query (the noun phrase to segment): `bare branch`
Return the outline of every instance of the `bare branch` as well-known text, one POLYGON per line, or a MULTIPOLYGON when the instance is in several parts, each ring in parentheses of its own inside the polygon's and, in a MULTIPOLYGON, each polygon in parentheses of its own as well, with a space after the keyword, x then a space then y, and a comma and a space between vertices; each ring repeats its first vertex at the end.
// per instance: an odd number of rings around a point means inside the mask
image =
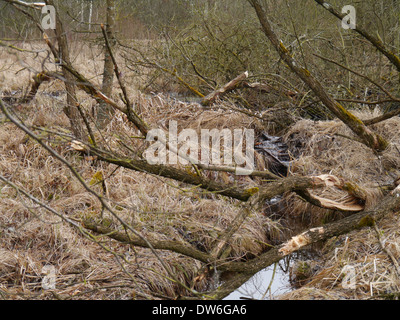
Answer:
POLYGON ((248 72, 246 71, 228 83, 226 84, 221 88, 211 93, 205 97, 203 99, 201 103, 204 106, 209 106, 213 104, 217 99, 222 97, 224 95, 234 90, 239 86, 240 86, 243 81, 248 78, 248 72))

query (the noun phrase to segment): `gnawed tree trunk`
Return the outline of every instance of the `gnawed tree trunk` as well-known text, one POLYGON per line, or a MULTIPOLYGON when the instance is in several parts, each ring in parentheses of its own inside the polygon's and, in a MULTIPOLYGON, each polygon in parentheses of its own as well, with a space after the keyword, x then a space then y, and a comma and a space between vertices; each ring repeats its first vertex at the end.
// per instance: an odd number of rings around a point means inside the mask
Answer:
POLYGON ((385 150, 389 143, 379 135, 373 132, 359 119, 347 110, 339 103, 332 98, 326 91, 318 80, 311 74, 309 70, 299 66, 298 62, 294 59, 282 42, 278 38, 271 26, 266 13, 259 0, 249 0, 256 12, 264 32, 267 37, 282 59, 289 67, 304 83, 310 87, 314 93, 331 112, 351 129, 358 137, 362 143, 374 150, 379 152, 385 150))
MULTIPOLYGON (((215 252, 203 252, 181 241, 160 240, 150 236, 145 240, 134 233, 131 229, 121 232, 113 229, 110 225, 88 219, 83 221, 83 227, 110 237, 118 241, 148 248, 172 251, 200 261, 215 271, 233 275, 232 279, 226 281, 216 290, 212 294, 213 299, 220 299, 226 296, 245 282, 255 274, 261 270, 280 260, 286 256, 308 245, 360 228, 372 226, 375 221, 390 213, 395 212, 400 209, 400 187, 398 186, 377 205, 373 209, 349 216, 341 220, 315 228, 310 229, 271 249, 255 258, 244 261, 232 260, 220 257, 219 253, 228 239, 221 238, 220 246, 216 247, 215 252)), ((343 188, 345 190, 352 190, 351 195, 358 195, 362 198, 366 193, 355 186, 350 186, 342 180, 332 175, 323 175, 311 177, 294 177, 284 178, 268 184, 259 188, 243 189, 236 188, 236 194, 248 195, 242 200, 249 202, 253 208, 257 210, 256 204, 272 198, 280 194, 302 190, 329 187, 343 188)), ((150 165, 141 160, 127 160, 123 162, 105 158, 101 159, 101 153, 98 151, 100 160, 119 165, 135 170, 152 173, 199 186, 210 190, 214 187, 227 189, 226 185, 217 185, 215 181, 212 186, 203 178, 190 175, 179 169, 156 165, 150 165)), ((41 139, 36 136, 22 124, 12 117, 0 98, 0 107, 4 114, 16 125, 49 150, 52 150, 41 139)), ((78 143, 79 151, 86 152, 94 148, 78 143)), ((232 228, 228 227, 225 231, 226 235, 232 228)), ((234 198, 234 194, 226 194, 226 195, 234 198)), ((233 229, 238 227, 233 223, 233 229)), ((247 213, 243 215, 244 219, 247 213)))
MULTIPOLYGON (((222 299, 238 288, 253 276, 260 271, 279 261, 285 257, 307 246, 317 242, 327 240, 333 237, 348 233, 350 231, 373 226, 377 220, 381 219, 386 215, 400 210, 400 187, 398 187, 389 194, 377 205, 371 210, 351 215, 338 221, 333 222, 320 227, 312 228, 293 237, 287 241, 273 248, 253 259, 246 261, 227 261, 216 256, 211 253, 200 251, 184 242, 174 241, 169 241, 147 238, 154 248, 176 252, 197 260, 212 266, 211 269, 220 272, 222 276, 227 276, 228 280, 223 283, 215 292, 206 294, 212 295, 214 299, 222 299)), ((123 232, 119 232, 106 224, 89 218, 83 221, 83 227, 121 242, 141 247, 147 247, 148 245, 138 238, 123 232)), ((334 180, 336 185, 336 179, 332 180, 332 176, 314 177, 314 182, 320 181, 323 184, 329 184, 334 180)), ((304 186, 309 185, 306 180, 298 181, 298 183, 304 186)))
POLYGON ((77 141, 72 141, 71 148, 82 153, 95 155, 99 160, 126 168, 132 170, 153 174, 185 183, 190 184, 209 191, 246 202, 253 196, 256 196, 257 202, 262 203, 286 192, 295 192, 301 195, 309 195, 305 199, 318 206, 324 208, 342 211, 355 212, 363 210, 367 192, 353 183, 347 182, 332 175, 325 175, 306 177, 298 177, 294 176, 286 178, 279 179, 264 186, 253 188, 242 188, 235 185, 222 183, 200 176, 190 174, 183 170, 170 166, 149 164, 146 160, 138 159, 129 159, 119 158, 114 154, 112 158, 101 151, 90 148, 77 141), (307 189, 325 188, 326 187, 334 187, 342 190, 348 192, 348 197, 342 202, 314 196, 307 189))
MULTIPOLYGON (((110 52, 115 46, 116 41, 114 36, 115 14, 116 9, 115 6, 115 0, 107 0, 107 7, 106 30, 105 30, 110 48, 105 47, 104 52, 105 56, 104 61, 104 66, 102 87, 101 90, 106 96, 111 97, 112 90, 113 86, 114 72, 114 66, 110 52)), ((114 113, 114 109, 105 102, 104 101, 100 101, 97 112, 97 124, 101 129, 109 121, 114 113)))

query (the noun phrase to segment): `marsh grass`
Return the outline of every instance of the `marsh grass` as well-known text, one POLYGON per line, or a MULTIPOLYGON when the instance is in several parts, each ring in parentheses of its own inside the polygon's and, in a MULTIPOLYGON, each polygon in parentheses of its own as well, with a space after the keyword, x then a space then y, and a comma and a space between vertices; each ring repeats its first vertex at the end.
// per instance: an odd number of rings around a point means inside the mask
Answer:
MULTIPOLYGON (((25 198, 3 183, 0 187, 0 295, 6 299, 122 299, 173 298, 191 293, 169 279, 160 263, 149 250, 128 246, 106 237, 86 238, 79 231, 25 198), (47 264, 56 268, 56 291, 43 291, 41 282, 46 275, 42 271, 47 264)), ((150 234, 161 239, 173 239, 189 243, 199 250, 210 250, 218 237, 243 208, 239 202, 201 191, 190 186, 88 159, 71 151, 67 139, 61 135, 53 135, 51 131, 58 131, 68 135, 68 120, 62 111, 65 99, 62 81, 56 80, 42 85, 34 101, 26 105, 13 106, 18 115, 73 165, 89 185, 99 171, 106 181, 106 190, 93 183, 92 188, 105 196, 117 215, 144 235, 150 234)), ((352 135, 343 124, 337 121, 315 121, 293 118, 294 123, 284 131, 284 137, 292 156, 291 175, 305 175, 334 174, 354 182, 370 191, 366 206, 371 207, 382 197, 379 187, 390 183, 399 175, 396 169, 400 167, 398 151, 400 119, 395 117, 373 128, 391 143, 390 148, 378 157, 364 146, 344 137, 352 135)), ((365 229, 327 242, 321 251, 322 258, 308 282, 302 287, 280 298, 287 299, 368 299, 398 292, 398 278, 391 260, 381 247, 373 229, 365 229), (339 286, 343 277, 342 270, 345 264, 355 266, 357 273, 357 288, 351 292, 339 286)), ((89 216, 101 220, 101 204, 73 178, 71 172, 24 134, 2 118, 0 128, 0 173, 59 212, 78 222, 89 216)), ((196 103, 182 102, 163 94, 142 94, 138 92, 135 73, 125 68, 124 78, 128 84, 128 91, 142 117, 154 126, 167 130, 170 119, 177 121, 179 129, 190 128, 197 130, 210 128, 253 128, 258 134, 274 126, 270 123, 230 109, 231 102, 222 102, 206 110, 196 103)), ((301 229, 322 224, 344 216, 345 214, 315 208, 293 195, 285 195, 280 202, 281 214, 278 218, 267 210, 251 214, 246 222, 230 240, 230 258, 240 259, 254 257, 301 229), (297 223, 296 228, 289 224, 293 221, 297 223)), ((97 139, 122 155, 133 156, 131 150, 144 151, 147 143, 138 138, 139 132, 118 112, 105 129, 94 131, 97 139), (122 140, 130 149, 120 144, 122 140)), ((24 61, 9 52, 2 50, 0 59, 6 63, 0 73, 0 83, 4 95, 16 90, 20 94, 27 91, 32 73, 28 68, 21 71, 25 64, 38 71, 41 67, 34 55, 24 56, 24 61)), ((217 278, 207 277, 199 282, 193 280, 204 270, 198 262, 173 253, 161 251, 159 256, 167 262, 179 281, 201 292, 219 284, 217 278)), ((98 48, 77 44, 74 48, 74 64, 95 83, 100 83, 102 63, 98 48)), ((379 222, 386 249, 399 256, 398 216, 392 215, 379 222)), ((79 90, 78 97, 86 113, 92 117, 95 101, 79 90)), ((260 179, 228 177, 232 181, 246 185, 262 183, 260 179)), ((380 113, 379 109, 356 114, 362 119, 368 119, 380 113)), ((123 227, 110 215, 105 216, 116 231, 124 231, 123 227)), ((335 199, 344 195, 329 190, 321 190, 323 195, 335 199)), ((258 157, 257 168, 261 170, 267 166, 263 157, 258 157)), ((219 173, 211 176, 217 180, 227 178, 219 173)), ((41 49, 41 45, 31 44, 29 48, 41 49)), ((112 95, 118 100, 118 89, 112 95)))
MULTIPOLYGON (((9 186, 1 185, 0 204, 1 249, 0 254, 0 289, 5 299, 52 299, 56 298, 91 299, 117 299, 171 297, 189 294, 186 290, 168 279, 161 264, 149 250, 131 247, 103 237, 88 239, 79 231, 25 198, 9 186), (43 269, 47 265, 54 266, 56 271, 56 289, 50 292, 42 289, 43 269)), ((33 126, 36 132, 75 167, 89 186, 97 173, 101 172, 105 180, 107 191, 103 190, 100 184, 90 186, 97 192, 104 195, 119 217, 144 235, 151 234, 160 239, 171 239, 188 242, 200 250, 210 250, 219 236, 242 209, 239 202, 201 191, 195 188, 161 178, 86 159, 70 149, 67 136, 69 123, 62 110, 65 98, 61 81, 56 80, 43 84, 33 102, 15 110, 27 126, 33 126), (64 136, 52 135, 54 131, 62 132, 64 136)), ((100 218, 101 206, 95 197, 86 191, 72 175, 69 170, 9 122, 3 120, 0 127, 0 170, 3 175, 28 192, 57 211, 78 222, 85 217, 100 218)), ((162 95, 138 95, 133 87, 130 92, 144 119, 156 127, 167 129, 169 120, 177 121, 180 128, 252 128, 262 131, 262 125, 253 119, 234 112, 226 112, 218 107, 213 110, 204 110, 197 104, 182 103, 162 95)), ((230 241, 231 257, 257 256, 268 246, 268 229, 279 234, 279 223, 273 221, 259 213, 254 213, 230 241)), ((94 132, 101 142, 126 156, 132 156, 131 151, 117 142, 122 140, 133 149, 144 150, 146 143, 137 138, 138 132, 123 116, 116 114, 106 129, 94 132)), ((170 252, 159 252, 160 256, 171 268, 179 281, 202 292, 210 287, 210 280, 197 282, 193 280, 202 269, 201 263, 170 252)), ((92 110, 94 101, 79 91, 78 96, 88 115, 92 110)), ((19 90, 29 83, 31 73, 24 71, 18 76, 19 90)), ((123 231, 122 226, 110 215, 104 217, 116 230, 123 231)), ((11 68, 4 73, 4 84, 9 84, 9 79, 15 78, 15 70, 11 68)), ((90 55, 90 49, 73 63, 84 65, 90 55)), ((35 59, 25 61, 33 66, 35 59)), ((88 70, 97 70, 92 66, 88 66, 88 70)), ((12 61, 15 69, 18 60, 12 61)), ((14 89, 12 85, 3 91, 14 89)))

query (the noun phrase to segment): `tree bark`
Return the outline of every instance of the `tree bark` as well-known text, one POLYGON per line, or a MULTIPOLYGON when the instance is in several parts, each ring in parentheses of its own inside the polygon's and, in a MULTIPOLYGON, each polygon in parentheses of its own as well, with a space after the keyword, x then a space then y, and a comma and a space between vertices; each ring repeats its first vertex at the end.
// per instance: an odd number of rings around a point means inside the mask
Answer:
MULTIPOLYGON (((312 228, 267 251, 256 258, 242 262, 221 260, 218 255, 212 253, 202 252, 184 243, 176 241, 160 241, 156 239, 148 239, 154 248, 162 250, 167 250, 179 253, 207 264, 211 265, 224 275, 230 275, 230 279, 224 282, 223 286, 212 293, 215 299, 222 299, 246 282, 254 275, 258 272, 281 260, 285 257, 311 244, 329 239, 361 228, 374 226, 375 222, 383 217, 400 209, 400 185, 384 198, 380 203, 370 210, 352 215, 337 221, 324 225, 320 227, 312 228)), ((104 225, 91 219, 85 219, 83 222, 84 227, 97 233, 105 235, 123 243, 127 243, 142 247, 146 247, 149 245, 138 238, 129 236, 104 225)), ((283 189, 280 189, 277 184, 273 184, 262 194, 271 196, 288 188, 295 190, 295 189, 330 184, 326 180, 318 177, 306 178, 286 179, 285 183, 281 185, 283 189)), ((213 251, 220 252, 219 247, 213 251)), ((226 241, 220 243, 225 245, 226 241)))
POLYGON ((209 106, 213 104, 214 104, 217 99, 234 90, 241 85, 244 80, 248 78, 248 72, 246 71, 225 85, 221 88, 211 93, 205 97, 203 99, 201 103, 204 106, 209 106))
POLYGON ((327 240, 333 237, 348 233, 361 228, 374 226, 376 221, 391 213, 397 212, 400 208, 400 187, 397 187, 376 206, 371 210, 352 215, 335 222, 319 227, 310 229, 294 237, 280 245, 270 250, 256 258, 245 262, 230 262, 222 264, 217 267, 219 271, 233 274, 232 279, 227 281, 222 289, 216 292, 215 299, 222 299, 246 282, 255 274, 260 271, 279 261, 286 256, 311 244, 321 241, 327 240))
MULTIPOLYGON (((233 279, 226 281, 223 286, 214 292, 213 298, 220 299, 224 297, 244 283, 256 273, 296 251, 315 242, 326 240, 334 236, 344 234, 356 229, 374 225, 375 221, 400 209, 400 186, 398 186, 377 205, 371 210, 352 215, 338 221, 308 230, 275 247, 255 258, 247 261, 236 261, 220 259, 218 254, 225 245, 227 239, 221 238, 220 246, 216 247, 215 255, 195 249, 183 242, 175 241, 160 241, 154 238, 144 239, 135 234, 133 227, 128 228, 133 235, 118 232, 106 225, 99 224, 88 219, 84 219, 84 227, 101 234, 106 235, 118 241, 153 249, 168 250, 179 253, 200 261, 225 274, 233 274, 233 279)), ((312 177, 291 177, 282 179, 264 186, 257 191, 251 190, 238 190, 230 189, 238 195, 244 195, 252 203, 256 203, 286 192, 329 186, 347 188, 347 184, 331 175, 312 177)), ((178 169, 164 166, 150 165, 143 160, 125 160, 101 159, 102 160, 136 170, 168 177, 197 185, 209 190, 218 189, 225 193, 229 190, 222 190, 225 186, 212 181, 210 183, 202 177, 192 176, 178 169)), ((33 137, 44 147, 48 150, 52 150, 42 141, 12 117, 0 98, 0 108, 9 119, 28 134, 33 137)), ((233 223, 232 228, 226 229, 229 236, 230 229, 234 231, 241 222, 239 224, 233 223)), ((356 190, 355 194, 364 194, 360 190, 356 190)), ((227 196, 234 197, 235 193, 227 194, 227 196)), ((59 156, 62 161, 67 162, 59 156)), ((353 185, 350 189, 355 189, 353 185)))
MULTIPOLYGON (((71 124, 71 128, 74 134, 78 139, 82 139, 86 140, 82 122, 80 118, 80 114, 76 106, 77 102, 76 94, 75 90, 74 77, 64 66, 64 64, 71 65, 69 48, 67 39, 66 35, 59 12, 57 12, 56 17, 56 27, 55 32, 58 44, 59 49, 58 54, 58 59, 60 60, 62 68, 65 81, 64 81, 67 93, 67 104, 64 109, 65 113, 69 119, 71 124)), ((46 3, 54 6, 54 0, 47 0, 46 3)))
MULTIPOLYGON (((105 30, 110 48, 105 47, 104 52, 105 57, 104 60, 104 66, 102 87, 101 90, 106 96, 111 97, 113 85, 114 73, 114 64, 110 52, 115 46, 116 43, 114 35, 115 17, 115 0, 107 0, 107 5, 106 30, 105 30)), ((102 128, 110 121, 114 113, 114 109, 105 102, 100 100, 97 113, 97 125, 102 128)))

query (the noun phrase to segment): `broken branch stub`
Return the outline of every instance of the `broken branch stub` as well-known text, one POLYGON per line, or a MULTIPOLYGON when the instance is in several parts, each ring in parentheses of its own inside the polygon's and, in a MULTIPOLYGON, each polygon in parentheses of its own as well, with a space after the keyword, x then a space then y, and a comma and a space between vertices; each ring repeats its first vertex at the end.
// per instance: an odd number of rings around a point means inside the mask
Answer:
POLYGON ((244 80, 248 78, 248 72, 246 71, 228 83, 226 84, 221 88, 211 93, 205 97, 203 99, 201 103, 204 106, 209 106, 215 103, 215 101, 228 93, 234 90, 240 86, 244 80))
POLYGON ((36 74, 32 77, 32 82, 31 89, 27 95, 23 98, 21 99, 21 103, 28 103, 32 101, 39 89, 40 85, 44 82, 50 81, 55 76, 51 72, 43 71, 36 74))
POLYGON ((293 237, 282 245, 278 252, 281 256, 286 256, 304 247, 312 242, 312 238, 309 233, 318 233, 322 235, 324 233, 324 229, 325 228, 322 227, 318 228, 314 228, 307 231, 299 235, 293 237))

